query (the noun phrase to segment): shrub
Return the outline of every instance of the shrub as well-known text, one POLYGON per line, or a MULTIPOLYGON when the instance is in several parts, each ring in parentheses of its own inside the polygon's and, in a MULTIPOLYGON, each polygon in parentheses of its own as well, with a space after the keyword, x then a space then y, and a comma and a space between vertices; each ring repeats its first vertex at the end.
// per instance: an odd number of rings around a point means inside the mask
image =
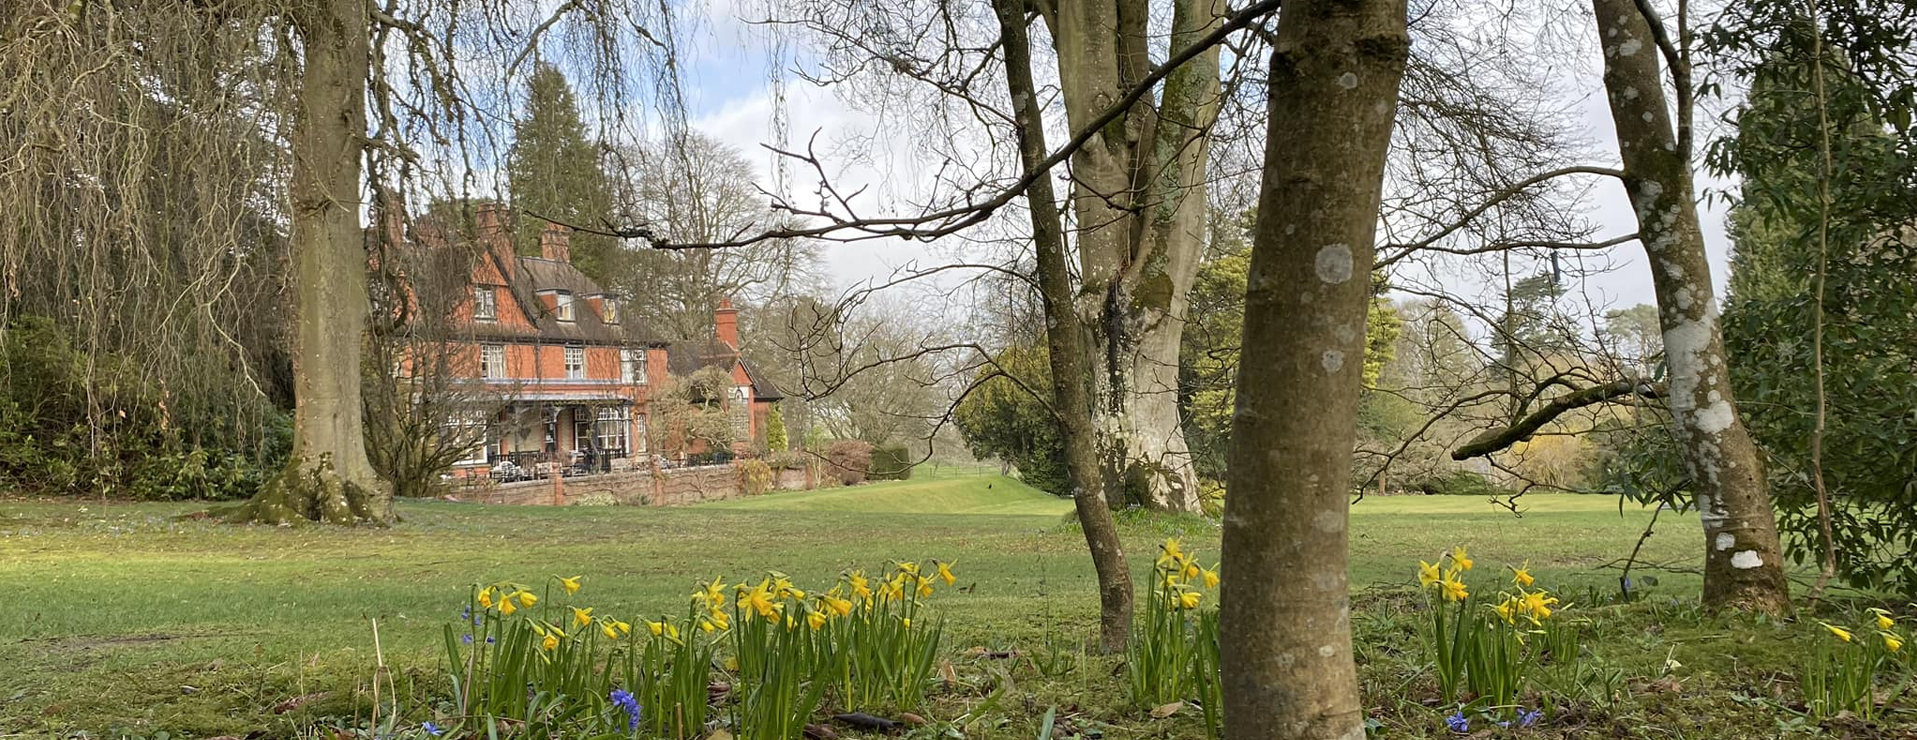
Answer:
POLYGON ((775 474, 773 468, 765 461, 758 459, 746 459, 737 461, 736 466, 740 476, 742 488, 746 495, 762 495, 773 488, 775 474))
POLYGON ((1508 495, 1510 492, 1492 483, 1480 474, 1465 470, 1454 470, 1419 481, 1414 486, 1427 495, 1463 495, 1487 497, 1508 495))
POLYGON ((844 485, 855 485, 865 482, 872 467, 874 446, 869 443, 859 440, 840 440, 831 444, 826 453, 826 473, 844 485))
POLYGON ((911 478, 915 462, 914 457, 906 447, 901 445, 895 446, 888 445, 874 448, 872 452, 869 475, 870 480, 906 480, 911 478))

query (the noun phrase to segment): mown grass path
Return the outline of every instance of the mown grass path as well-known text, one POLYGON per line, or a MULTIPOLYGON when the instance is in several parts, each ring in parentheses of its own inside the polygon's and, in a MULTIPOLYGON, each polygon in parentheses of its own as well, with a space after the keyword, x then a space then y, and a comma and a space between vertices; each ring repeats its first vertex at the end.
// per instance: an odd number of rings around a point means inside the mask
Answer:
MULTIPOLYGON (((387 659, 426 681, 438 672, 433 646, 464 600, 466 584, 505 578, 535 583, 551 575, 585 575, 584 599, 606 614, 636 617, 679 610, 696 581, 782 571, 802 585, 828 584, 843 568, 881 568, 889 558, 956 560, 959 584, 935 597, 957 645, 993 645, 1089 633, 1097 602, 1082 540, 1066 519, 1070 504, 997 475, 894 482, 672 509, 612 507, 496 507, 444 502, 405 502, 402 523, 390 529, 236 527, 172 518, 196 508, 186 504, 0 503, 0 666, 0 731, 38 734, 71 728, 166 727, 208 734, 259 727, 258 712, 292 695, 349 688, 372 671, 372 621, 378 619, 387 659)), ((1521 518, 1476 498, 1369 498, 1353 509, 1353 589, 1405 584, 1416 562, 1463 542, 1484 568, 1529 560, 1535 574, 1562 591, 1613 587, 1616 573, 1593 568, 1627 554, 1651 514, 1604 498, 1532 495, 1521 499, 1521 518)), ((1133 520, 1125 526, 1128 554, 1142 574, 1164 536, 1180 536, 1209 563, 1217 557, 1217 533, 1209 521, 1183 518, 1133 520)), ((1683 564, 1694 562, 1702 541, 1694 523, 1670 516, 1646 548, 1646 560, 1683 564)), ((1697 582, 1667 575, 1661 590, 1691 596, 1697 582)))

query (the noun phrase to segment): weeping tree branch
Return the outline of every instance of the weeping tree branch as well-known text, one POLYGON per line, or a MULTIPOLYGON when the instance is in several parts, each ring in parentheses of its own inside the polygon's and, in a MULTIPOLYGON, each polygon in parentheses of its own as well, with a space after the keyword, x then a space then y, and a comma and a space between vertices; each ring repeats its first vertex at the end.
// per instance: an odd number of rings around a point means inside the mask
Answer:
POLYGON ((1531 437, 1542 427, 1566 413, 1577 409, 1609 402, 1624 397, 1661 398, 1666 391, 1664 383, 1653 383, 1639 379, 1623 379, 1572 391, 1556 398, 1508 427, 1483 433, 1453 451, 1450 457, 1460 461, 1489 455, 1507 448, 1531 437))

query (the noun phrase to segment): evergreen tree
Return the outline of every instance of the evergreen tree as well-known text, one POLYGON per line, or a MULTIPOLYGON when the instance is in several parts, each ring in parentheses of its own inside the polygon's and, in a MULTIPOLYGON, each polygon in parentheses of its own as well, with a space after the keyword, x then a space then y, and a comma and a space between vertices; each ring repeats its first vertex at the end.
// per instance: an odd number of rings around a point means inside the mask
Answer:
POLYGON ((780 404, 775 403, 771 407, 768 419, 767 440, 769 449, 773 452, 785 452, 789 445, 788 435, 780 404))
MULTIPOLYGON (((592 141, 582 120, 573 93, 563 74, 551 65, 540 64, 531 75, 523 118, 514 124, 514 140, 507 156, 508 186, 513 207, 519 211, 515 243, 520 254, 540 255, 539 235, 546 223, 524 214, 536 213, 574 224, 593 224, 611 212, 611 188, 601 164, 600 147, 592 141)), ((620 251, 614 238, 575 233, 570 241, 571 260, 589 277, 605 285, 620 251)))

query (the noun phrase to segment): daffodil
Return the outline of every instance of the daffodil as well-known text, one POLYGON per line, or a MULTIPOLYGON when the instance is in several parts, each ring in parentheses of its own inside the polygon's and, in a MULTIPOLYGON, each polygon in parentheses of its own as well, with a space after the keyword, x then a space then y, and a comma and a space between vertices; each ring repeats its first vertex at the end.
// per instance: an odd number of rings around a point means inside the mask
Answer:
POLYGON ((912 620, 908 617, 903 617, 905 618, 901 618, 902 625, 907 628, 910 628, 912 624, 912 620))
POLYGON ((1514 598, 1509 598, 1494 607, 1494 612, 1502 619, 1509 624, 1515 623, 1515 618, 1519 609, 1519 601, 1514 598))
POLYGON ((726 599, 724 582, 722 577, 715 577, 710 583, 702 585, 700 590, 693 593, 693 598, 703 600, 709 609, 717 610, 723 607, 726 599))
POLYGON ((1559 603, 1559 599, 1550 596, 1542 590, 1525 593, 1520 604, 1522 611, 1535 620, 1540 620, 1550 617, 1553 611, 1550 607, 1559 603))
POLYGON ((493 590, 490 586, 480 592, 478 596, 478 601, 483 608, 490 608, 494 605, 493 594, 493 590))
POLYGON ((1160 546, 1161 552, 1157 559, 1157 564, 1163 566, 1177 564, 1181 564, 1185 559, 1181 544, 1176 538, 1169 538, 1160 546))
POLYGON ((1886 648, 1890 652, 1895 653, 1900 651, 1904 644, 1903 639, 1895 635, 1888 632, 1882 632, 1880 635, 1886 648))
POLYGON ((513 614, 517 609, 512 598, 506 598, 501 601, 499 606, 501 614, 509 616, 513 614))
POLYGON ((956 579, 955 575, 951 569, 952 563, 941 561, 935 561, 937 568, 937 575, 945 584, 949 586, 954 584, 956 579))
POLYGON ((535 605, 538 601, 538 597, 530 592, 523 590, 515 594, 520 606, 524 608, 529 608, 535 605))
POLYGON ((1535 578, 1528 572, 1528 560, 1524 565, 1519 567, 1513 568, 1513 582, 1517 585, 1521 587, 1527 588, 1533 585, 1535 578))
POLYGON ((1196 591, 1185 591, 1177 595, 1177 606, 1183 609, 1189 610, 1198 608, 1202 600, 1202 595, 1196 591))
POLYGON ((1471 571, 1475 562, 1468 556, 1465 546, 1459 545, 1454 548, 1450 554, 1453 564, 1464 571, 1471 571))
POLYGON ((761 583, 749 590, 741 592, 739 596, 739 603, 743 610, 757 614, 769 621, 775 620, 778 611, 773 601, 770 578, 761 580, 761 583))
POLYGON ((1465 600, 1469 595, 1468 590, 1462 581, 1453 577, 1440 580, 1442 596, 1445 600, 1455 602, 1465 600))
POLYGON ((559 645, 559 641, 558 637, 552 634, 548 634, 544 638, 541 643, 542 648, 548 651, 554 650, 559 645))
POLYGON ((1418 576, 1420 587, 1428 587, 1443 580, 1438 565, 1420 560, 1418 576))
POLYGON ((917 563, 909 561, 904 561, 897 564, 898 571, 902 573, 914 576, 918 576, 920 572, 920 568, 917 563))
POLYGON ((862 571, 853 571, 847 578, 851 593, 855 599, 863 601, 871 598, 872 594, 868 580, 862 571))
POLYGON ((1894 626, 1895 620, 1890 616, 1889 612, 1880 608, 1872 608, 1868 610, 1874 615, 1877 627, 1881 630, 1889 630, 1894 626))
POLYGON ((930 597, 933 593, 933 579, 920 576, 922 577, 916 577, 916 592, 919 597, 930 597))
POLYGON ((611 639, 617 639, 618 635, 617 630, 611 622, 601 622, 601 629, 606 638, 611 639))
POLYGON ((1195 562, 1187 561, 1183 569, 1182 575, 1185 579, 1189 580, 1198 578, 1202 570, 1195 562))
POLYGON ((831 593, 820 595, 821 602, 826 609, 840 617, 849 616, 854 604, 849 600, 837 596, 831 593))
POLYGON ((1220 577, 1216 569, 1203 569, 1201 572, 1201 578, 1205 588, 1209 589, 1213 589, 1217 588, 1220 582, 1220 577))
POLYGON ((631 633, 631 625, 626 622, 616 620, 612 620, 612 626, 623 636, 631 633))
POLYGON ((1853 642, 1853 634, 1848 630, 1831 625, 1827 623, 1820 623, 1834 636, 1844 642, 1853 642))
POLYGON ((730 625, 730 617, 728 613, 721 611, 713 611, 707 621, 715 628, 721 630, 728 629, 730 625))
POLYGON ((826 614, 822 612, 814 610, 807 613, 806 618, 807 623, 812 630, 816 631, 824 627, 828 620, 826 614))
POLYGON ((665 629, 667 625, 664 622, 647 620, 645 623, 651 634, 655 636, 661 636, 665 634, 665 629))
POLYGON ((567 578, 558 578, 559 582, 568 594, 576 594, 580 588, 582 576, 577 575, 567 578))
POLYGON ((776 579, 773 584, 776 598, 783 598, 790 597, 796 599, 801 599, 805 598, 805 592, 795 587, 793 583, 783 575, 776 574, 776 579))
POLYGON ((583 609, 576 607, 571 607, 574 620, 575 626, 582 627, 588 624, 592 621, 592 614, 593 608, 588 607, 583 609))

